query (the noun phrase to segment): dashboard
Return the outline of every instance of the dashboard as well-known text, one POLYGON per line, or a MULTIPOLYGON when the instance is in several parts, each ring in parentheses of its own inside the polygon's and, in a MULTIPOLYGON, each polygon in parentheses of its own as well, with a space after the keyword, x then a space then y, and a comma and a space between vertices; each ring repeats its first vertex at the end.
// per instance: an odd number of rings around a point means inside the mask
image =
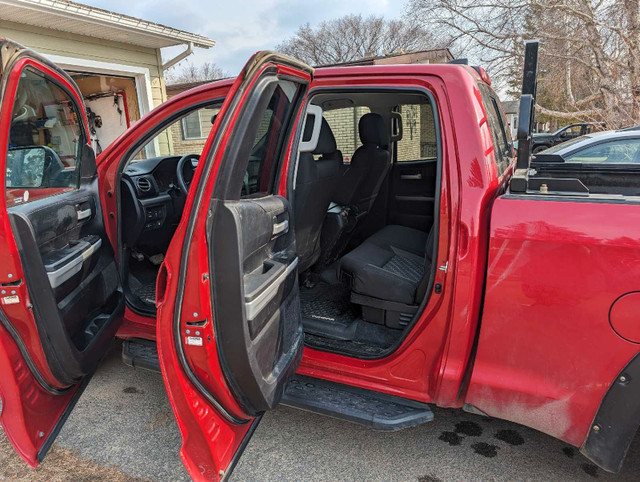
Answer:
POLYGON ((170 189, 171 184, 176 185, 176 172, 177 166, 180 156, 166 156, 131 162, 123 172, 123 179, 127 179, 133 183, 139 196, 143 198, 153 197, 170 189))
POLYGON ((181 156, 165 156, 132 162, 124 169, 121 182, 122 228, 122 239, 130 247, 134 247, 151 255, 165 251, 182 214, 184 206, 185 196, 178 187, 177 168, 181 156))

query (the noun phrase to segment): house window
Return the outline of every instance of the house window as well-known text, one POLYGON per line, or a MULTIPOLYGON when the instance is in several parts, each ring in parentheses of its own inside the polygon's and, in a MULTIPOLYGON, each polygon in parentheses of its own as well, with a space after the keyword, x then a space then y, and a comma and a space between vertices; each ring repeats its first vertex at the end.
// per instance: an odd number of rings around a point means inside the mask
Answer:
POLYGON ((196 110, 183 118, 182 121, 182 134, 183 140, 202 139, 204 136, 202 130, 202 125, 200 115, 200 110, 196 110))

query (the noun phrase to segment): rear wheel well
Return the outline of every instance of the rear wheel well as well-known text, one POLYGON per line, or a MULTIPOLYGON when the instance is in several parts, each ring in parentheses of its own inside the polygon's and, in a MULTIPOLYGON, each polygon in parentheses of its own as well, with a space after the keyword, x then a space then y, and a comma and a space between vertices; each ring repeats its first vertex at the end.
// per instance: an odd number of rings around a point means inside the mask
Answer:
POLYGON ((587 457, 603 469, 612 472, 619 472, 629 448, 634 439, 640 425, 640 353, 638 353, 616 377, 604 397, 591 425, 586 439, 580 450, 587 457))

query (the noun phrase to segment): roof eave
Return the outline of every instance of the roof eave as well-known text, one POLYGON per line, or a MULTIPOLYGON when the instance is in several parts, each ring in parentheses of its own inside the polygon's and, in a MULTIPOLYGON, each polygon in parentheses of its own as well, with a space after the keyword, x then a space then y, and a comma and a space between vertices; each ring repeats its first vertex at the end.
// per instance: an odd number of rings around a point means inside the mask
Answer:
POLYGON ((194 46, 207 49, 215 46, 215 41, 206 37, 133 17, 73 2, 65 2, 54 0, 0 0, 0 5, 4 4, 31 10, 44 12, 54 16, 70 19, 125 31, 143 37, 166 41, 166 47, 192 42, 194 46))

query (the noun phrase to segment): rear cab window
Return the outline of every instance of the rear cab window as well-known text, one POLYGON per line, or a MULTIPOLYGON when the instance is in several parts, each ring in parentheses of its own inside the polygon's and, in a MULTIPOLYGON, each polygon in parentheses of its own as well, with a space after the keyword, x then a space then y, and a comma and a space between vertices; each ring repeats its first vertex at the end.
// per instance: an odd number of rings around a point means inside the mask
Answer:
POLYGON ((498 178, 503 176, 513 161, 513 146, 510 132, 507 126, 507 121, 502 111, 499 106, 499 100, 493 91, 484 82, 479 82, 479 87, 488 122, 495 153, 495 159, 498 178))

